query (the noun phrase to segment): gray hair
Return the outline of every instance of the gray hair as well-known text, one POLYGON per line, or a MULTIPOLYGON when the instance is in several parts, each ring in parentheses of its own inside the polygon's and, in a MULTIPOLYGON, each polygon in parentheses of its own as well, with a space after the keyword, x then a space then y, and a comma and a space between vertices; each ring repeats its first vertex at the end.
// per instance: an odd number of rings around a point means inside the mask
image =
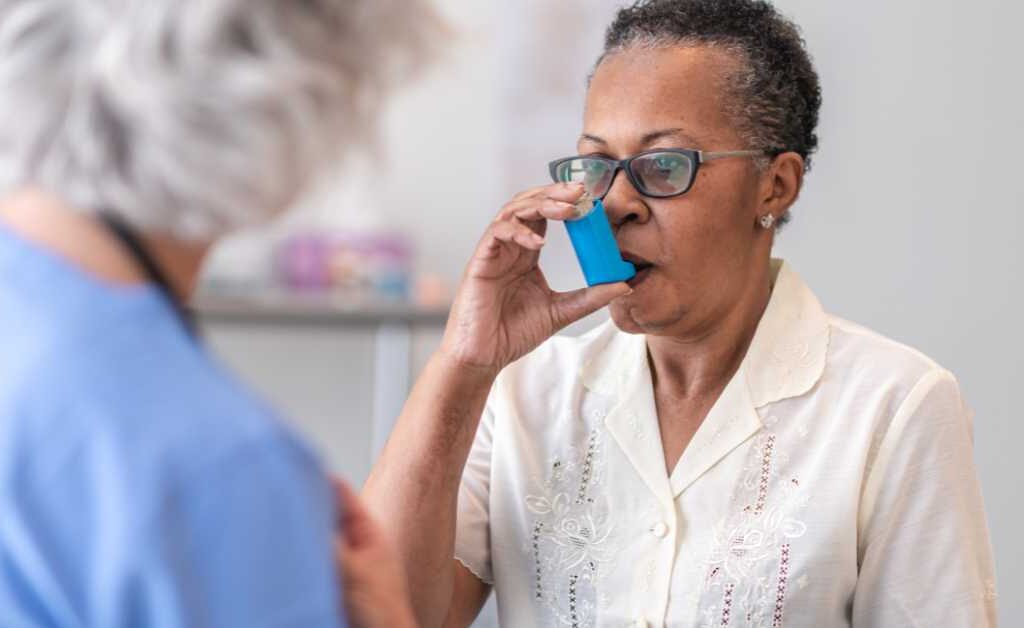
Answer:
POLYGON ((289 205, 324 165, 369 138, 382 96, 417 64, 440 24, 422 0, 0 0, 0 195, 22 186, 39 186, 85 212, 104 208, 117 212, 138 228, 188 239, 209 239, 262 219, 289 205))

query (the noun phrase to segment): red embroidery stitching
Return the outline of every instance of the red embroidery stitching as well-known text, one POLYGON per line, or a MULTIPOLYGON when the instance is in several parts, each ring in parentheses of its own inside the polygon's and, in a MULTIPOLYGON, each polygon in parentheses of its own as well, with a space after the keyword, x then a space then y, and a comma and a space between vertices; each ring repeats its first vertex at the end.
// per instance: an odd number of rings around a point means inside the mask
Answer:
POLYGON ((777 593, 772 628, 782 628, 783 614, 783 609, 786 595, 789 566, 790 552, 790 544, 786 543, 781 546, 781 551, 778 578, 777 593))
POLYGON ((771 468, 771 463, 776 437, 773 433, 768 437, 763 449, 761 470, 761 474, 756 503, 754 509, 754 514, 757 515, 761 514, 766 504, 771 468))
POLYGON ((736 585, 732 583, 730 583, 725 586, 720 626, 724 627, 729 625, 731 618, 731 609, 733 601, 733 592, 736 585))

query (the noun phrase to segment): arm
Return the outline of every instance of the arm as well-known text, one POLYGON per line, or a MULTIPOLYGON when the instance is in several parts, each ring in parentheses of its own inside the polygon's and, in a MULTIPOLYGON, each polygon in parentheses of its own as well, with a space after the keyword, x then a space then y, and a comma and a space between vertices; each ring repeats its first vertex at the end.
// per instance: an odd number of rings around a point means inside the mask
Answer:
POLYGON ((396 556, 391 542, 349 486, 341 481, 335 481, 335 487, 341 512, 341 533, 336 542, 335 551, 344 589, 343 595, 346 617, 353 628, 417 628, 408 597, 406 579, 396 556))
POLYGON ((629 292, 626 284, 612 284, 561 294, 551 291, 537 265, 547 219, 564 219, 574 215, 574 203, 582 193, 582 187, 558 184, 539 188, 520 194, 502 210, 482 238, 463 276, 440 350, 432 357, 414 388, 365 487, 363 497, 396 542, 409 579, 414 609, 422 627, 453 625, 475 615, 486 596, 486 586, 453 561, 459 482, 491 387, 502 368, 532 350, 558 330, 629 292))
POLYGON ((890 626, 941 626, 953 628, 983 628, 996 626, 993 560, 980 489, 973 457, 969 413, 963 404, 956 381, 946 371, 934 370, 921 379, 898 410, 886 434, 865 487, 860 516, 859 571, 852 612, 855 628, 880 628, 890 626))
POLYGON ((454 546, 457 496, 460 478, 493 377, 488 371, 469 368, 461 370, 446 356, 438 354, 430 361, 413 390, 398 422, 368 480, 363 493, 364 499, 396 544, 408 578, 413 605, 421 625, 426 628, 440 625, 448 612, 455 588, 454 546))
POLYGON ((462 564, 456 561, 454 565, 455 569, 453 601, 444 623, 444 628, 464 628, 471 625, 478 616, 491 592, 491 586, 483 582, 462 564))

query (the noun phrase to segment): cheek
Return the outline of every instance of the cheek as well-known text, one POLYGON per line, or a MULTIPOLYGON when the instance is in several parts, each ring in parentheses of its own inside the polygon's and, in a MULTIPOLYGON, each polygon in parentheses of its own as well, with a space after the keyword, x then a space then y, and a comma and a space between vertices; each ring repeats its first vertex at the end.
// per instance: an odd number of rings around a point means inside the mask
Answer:
POLYGON ((683 196, 655 209, 654 214, 666 253, 674 260, 685 259, 691 262, 696 258, 706 259, 728 251, 749 246, 752 238, 755 194, 748 178, 717 176, 713 173, 702 171, 690 192, 683 196))

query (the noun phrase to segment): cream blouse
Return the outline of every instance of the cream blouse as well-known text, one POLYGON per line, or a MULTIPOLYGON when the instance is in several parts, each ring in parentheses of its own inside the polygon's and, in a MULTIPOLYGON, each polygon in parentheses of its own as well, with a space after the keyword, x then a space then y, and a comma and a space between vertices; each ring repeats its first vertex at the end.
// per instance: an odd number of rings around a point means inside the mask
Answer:
POLYGON ((501 625, 508 628, 610 626, 757 627, 786 628, 866 627, 981 628, 996 625, 994 570, 982 499, 972 454, 971 418, 954 377, 920 353, 828 314, 799 277, 781 262, 774 262, 774 292, 745 359, 670 474, 666 474, 644 337, 623 333, 609 323, 580 338, 555 338, 502 372, 490 396, 461 484, 455 556, 482 580, 495 586, 501 625))

